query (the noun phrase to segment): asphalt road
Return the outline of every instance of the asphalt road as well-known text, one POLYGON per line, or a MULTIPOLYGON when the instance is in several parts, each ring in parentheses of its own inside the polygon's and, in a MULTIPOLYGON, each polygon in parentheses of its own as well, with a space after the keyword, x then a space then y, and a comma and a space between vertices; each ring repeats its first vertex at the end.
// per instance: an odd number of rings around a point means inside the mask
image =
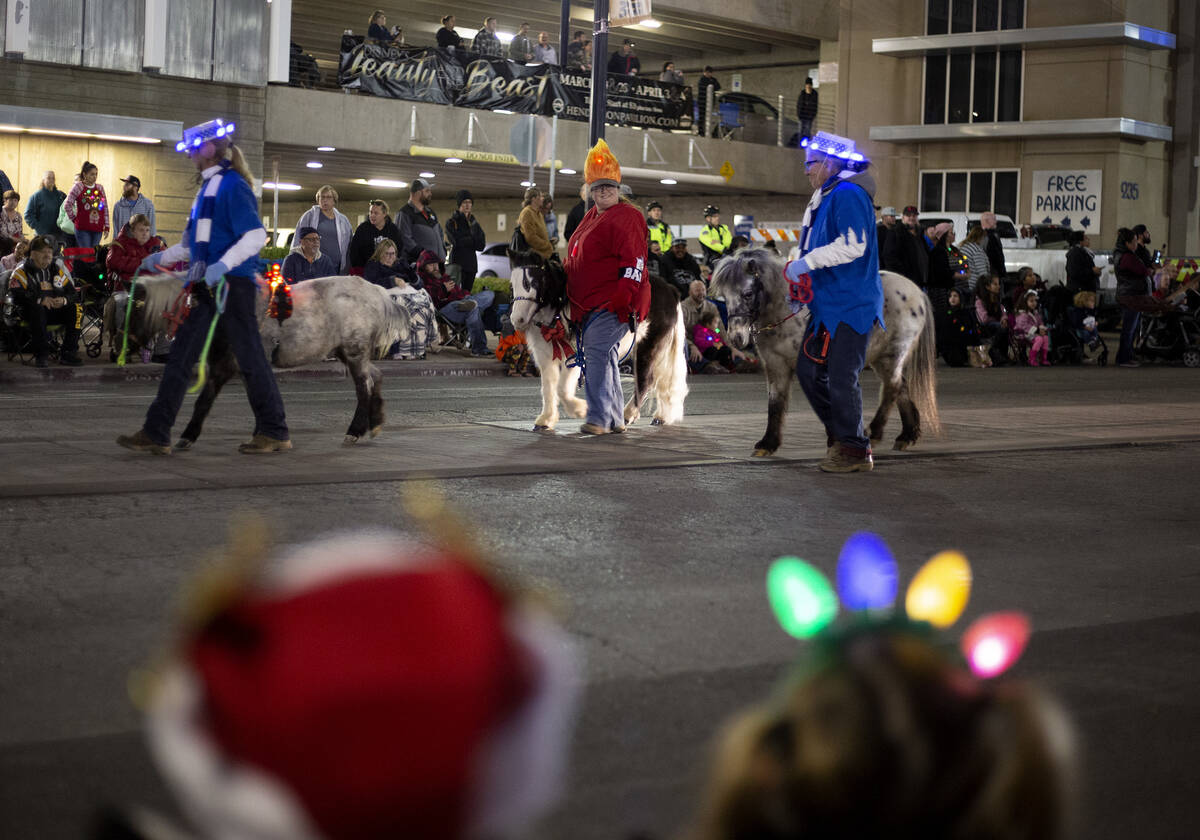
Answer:
POLYGON ((297 540, 341 527, 408 524, 396 501, 401 480, 367 480, 348 465, 363 452, 432 460, 444 467, 441 484, 499 563, 558 593, 587 655, 588 685, 574 746, 569 795, 536 836, 608 840, 642 829, 666 837, 681 827, 691 811, 712 732, 732 711, 765 695, 796 653, 766 607, 761 577, 772 557, 794 552, 830 571, 847 534, 864 528, 883 534, 899 558, 904 581, 937 549, 960 547, 972 561, 976 579, 967 618, 999 608, 1029 611, 1036 631, 1017 673, 1045 683, 1064 700, 1081 734, 1083 831, 1085 838, 1200 837, 1197 708, 1200 704, 1200 556, 1193 497, 1200 444, 1198 371, 1082 369, 942 371, 940 399, 951 432, 946 441, 927 440, 911 455, 883 457, 871 475, 825 477, 813 469, 819 438, 799 397, 779 461, 738 458, 764 424, 765 388, 754 376, 693 379, 685 429, 662 436, 640 426, 606 449, 601 470, 569 435, 548 439, 519 431, 537 412, 536 380, 389 380, 387 449, 347 451, 334 447, 351 411, 349 383, 336 380, 295 381, 282 387, 297 446, 285 466, 255 484, 233 446, 249 427, 249 413, 238 387, 224 395, 202 440, 206 482, 191 489, 138 491, 121 484, 122 471, 145 467, 112 445, 115 434, 136 429, 154 386, 91 383, 18 386, 0 391, 0 455, 9 465, 0 539, 0 836, 19 838, 75 838, 102 802, 137 802, 172 813, 170 798, 151 767, 125 687, 127 675, 165 640, 174 596, 208 551, 221 544, 231 513, 257 509, 297 540), (20 457, 40 446, 65 470, 73 459, 88 466, 76 492, 44 492, 28 476, 20 457), (320 449, 325 478, 290 481, 286 472, 320 449), (518 462, 536 449, 549 466, 523 472, 518 462), (433 457, 410 441, 446 440, 433 457))

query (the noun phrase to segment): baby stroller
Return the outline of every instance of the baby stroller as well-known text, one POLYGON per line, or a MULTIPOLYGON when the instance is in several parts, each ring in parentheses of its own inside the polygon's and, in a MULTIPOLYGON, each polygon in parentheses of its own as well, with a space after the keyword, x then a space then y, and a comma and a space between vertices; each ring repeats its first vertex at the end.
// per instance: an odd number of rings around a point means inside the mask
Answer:
POLYGON ((1143 312, 1134 341, 1134 353, 1145 359, 1159 359, 1167 361, 1182 361, 1185 366, 1193 368, 1200 367, 1200 327, 1193 312, 1170 310, 1156 313, 1143 312))
POLYGON ((1056 365, 1061 364, 1080 365, 1084 358, 1084 342, 1076 333, 1076 329, 1068 317, 1072 296, 1071 291, 1063 285, 1055 285, 1043 293, 1045 319, 1050 337, 1052 363, 1056 365))

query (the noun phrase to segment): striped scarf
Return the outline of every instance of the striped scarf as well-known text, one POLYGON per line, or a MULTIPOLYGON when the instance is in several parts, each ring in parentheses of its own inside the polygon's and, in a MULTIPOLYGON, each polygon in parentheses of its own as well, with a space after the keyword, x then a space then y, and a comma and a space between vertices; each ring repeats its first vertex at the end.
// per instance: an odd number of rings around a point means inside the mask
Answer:
POLYGON ((191 259, 189 269, 188 283, 192 283, 204 276, 209 260, 209 244, 217 196, 222 179, 231 166, 231 161, 224 160, 219 163, 220 169, 202 184, 192 210, 192 218, 194 222, 194 231, 190 247, 191 259))

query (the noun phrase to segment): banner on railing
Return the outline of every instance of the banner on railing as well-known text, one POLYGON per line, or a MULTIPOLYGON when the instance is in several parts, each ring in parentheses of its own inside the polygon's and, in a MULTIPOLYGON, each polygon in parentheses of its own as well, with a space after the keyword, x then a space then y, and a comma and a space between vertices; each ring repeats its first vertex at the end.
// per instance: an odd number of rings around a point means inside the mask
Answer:
MULTIPOLYGON (((384 97, 489 110, 505 110, 585 121, 589 119, 591 77, 581 72, 562 71, 556 65, 523 65, 507 60, 486 58, 474 53, 432 48, 402 49, 362 43, 352 36, 343 36, 338 83, 343 87, 384 97)), ((692 99, 689 87, 616 74, 608 74, 606 122, 615 125, 680 129, 692 126, 692 99)))

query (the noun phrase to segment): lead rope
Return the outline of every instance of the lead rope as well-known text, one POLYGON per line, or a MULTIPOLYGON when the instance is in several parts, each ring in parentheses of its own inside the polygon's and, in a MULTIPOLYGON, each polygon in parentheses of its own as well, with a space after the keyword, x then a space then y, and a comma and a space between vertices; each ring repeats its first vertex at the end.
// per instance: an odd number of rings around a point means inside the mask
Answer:
POLYGON ((116 362, 118 367, 123 367, 126 363, 127 348, 130 325, 131 311, 133 306, 136 281, 140 271, 140 267, 135 272, 130 282, 124 322, 124 326, 121 349, 116 362))
POLYGON ((228 294, 227 281, 223 275, 216 288, 214 295, 216 310, 210 324, 199 362, 196 381, 188 390, 188 394, 194 394, 200 391, 206 383, 207 379, 208 356, 219 318, 224 310, 228 294))

